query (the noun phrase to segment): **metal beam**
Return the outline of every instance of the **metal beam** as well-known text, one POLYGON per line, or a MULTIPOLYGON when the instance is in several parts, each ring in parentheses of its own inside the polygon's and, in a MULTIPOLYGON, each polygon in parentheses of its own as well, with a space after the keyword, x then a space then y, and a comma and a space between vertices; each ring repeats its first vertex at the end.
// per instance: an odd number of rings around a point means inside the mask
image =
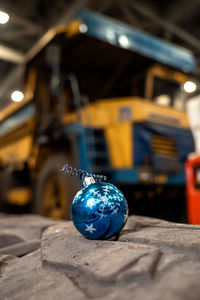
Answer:
POLYGON ((68 22, 76 15, 78 10, 84 7, 90 1, 88 0, 78 0, 74 1, 71 1, 73 2, 69 5, 68 6, 62 15, 60 16, 59 21, 54 24, 54 26, 62 25, 67 23, 68 22))
POLYGON ((18 51, 2 45, 0 45, 0 59, 14 63, 19 64, 23 63, 24 61, 24 54, 18 51))
POLYGON ((134 13, 128 8, 127 3, 122 3, 121 0, 118 0, 117 2, 119 6, 119 7, 124 15, 128 23, 134 26, 137 26, 139 28, 143 28, 142 23, 135 14, 136 13, 134 13))
POLYGON ((37 38, 38 36, 39 35, 35 32, 32 32, 30 35, 30 31, 25 28, 21 29, 23 28, 16 27, 13 30, 11 29, 5 31, 1 31, 0 34, 0 41, 17 41, 20 37, 20 39, 24 37, 31 37, 37 38))
POLYGON ((44 29, 38 24, 24 18, 11 13, 9 13, 11 21, 17 25, 19 25, 25 28, 31 33, 32 32, 33 34, 33 32, 38 34, 42 34, 44 31, 44 29))
POLYGON ((0 100, 7 92, 8 94, 9 89, 10 89, 14 82, 16 82, 16 79, 20 77, 22 74, 23 70, 23 66, 18 66, 16 67, 10 72, 9 73, 4 79, 5 80, 1 81, 0 90, 0 100))
POLYGON ((92 0, 91 2, 90 0, 91 4, 88 5, 91 5, 91 8, 100 13, 106 13, 106 12, 113 4, 113 0, 101 0, 103 1, 100 1, 96 2, 94 0, 92 4, 92 0))
POLYGON ((35 2, 36 1, 28 1, 31 2, 27 5, 23 5, 25 4, 21 1, 14 1, 18 3, 13 3, 12 8, 11 6, 7 4, 5 0, 4 6, 2 2, 1 6, 1 10, 2 9, 9 14, 10 19, 8 28, 10 28, 10 26, 16 27, 16 25, 22 27, 23 27, 28 31, 36 33, 34 32, 36 32, 39 34, 43 33, 44 29, 42 27, 39 23, 40 22, 34 22, 28 19, 28 17, 25 18, 18 14, 17 11, 24 13, 26 12, 24 11, 28 11, 32 12, 32 10, 36 9, 33 6, 35 2), (15 12, 16 10, 16 14, 15 12))
POLYGON ((194 47, 199 50, 200 50, 200 40, 191 34, 173 24, 174 23, 165 20, 159 16, 153 11, 149 8, 146 7, 135 1, 128 1, 126 0, 127 4, 129 4, 129 7, 136 11, 142 15, 149 19, 156 24, 172 33, 178 37, 194 47))
POLYGON ((193 0, 187 1, 189 0, 184 1, 180 0, 181 1, 174 1, 167 11, 167 13, 166 15, 169 20, 174 22, 178 22, 187 20, 189 17, 190 19, 194 16, 198 14, 199 14, 200 0, 193 0))

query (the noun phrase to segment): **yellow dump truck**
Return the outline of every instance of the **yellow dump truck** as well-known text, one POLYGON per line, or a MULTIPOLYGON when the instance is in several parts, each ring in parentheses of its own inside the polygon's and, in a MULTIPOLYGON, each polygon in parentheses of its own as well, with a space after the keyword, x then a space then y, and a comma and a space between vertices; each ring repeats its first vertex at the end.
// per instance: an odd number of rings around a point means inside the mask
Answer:
POLYGON ((27 55, 24 77, 24 98, 22 102, 9 104, 0 114, 0 157, 1 169, 7 179, 3 195, 8 203, 21 206, 31 203, 32 211, 56 218, 70 217, 70 204, 79 184, 74 178, 61 176, 58 171, 65 163, 92 173, 107 175, 109 181, 121 186, 138 187, 168 187, 172 185, 185 186, 184 163, 188 153, 193 152, 193 142, 184 108, 188 91, 183 87, 188 83, 195 69, 195 61, 192 53, 104 16, 87 11, 81 11, 73 21, 67 25, 51 29, 27 55))

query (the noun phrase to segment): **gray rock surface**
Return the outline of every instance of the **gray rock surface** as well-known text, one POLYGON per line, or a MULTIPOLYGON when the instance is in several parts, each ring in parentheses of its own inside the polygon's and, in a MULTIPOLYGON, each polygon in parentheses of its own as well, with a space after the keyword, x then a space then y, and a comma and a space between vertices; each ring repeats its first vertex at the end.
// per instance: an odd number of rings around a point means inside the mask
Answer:
POLYGON ((39 216, 35 215, 11 216, 6 214, 0 213, 0 253, 4 253, 14 255, 21 256, 40 248, 40 242, 43 231, 49 226, 56 224, 57 222, 53 220, 39 216))
POLYGON ((2 216, 0 222, 0 248, 5 250, 4 254, 0 254, 0 299, 14 299, 18 300, 33 299, 78 299, 130 299, 155 300, 159 299, 184 300, 200 300, 200 226, 195 226, 172 223, 156 219, 134 216, 129 217, 127 224, 117 240, 101 241, 87 240, 78 233, 71 222, 56 222, 37 216, 22 216, 10 217, 2 216), (38 239, 42 242, 36 251, 26 249, 29 254, 20 257, 10 255, 6 248, 33 241, 38 239), (5 231, 7 235, 5 239, 5 231))

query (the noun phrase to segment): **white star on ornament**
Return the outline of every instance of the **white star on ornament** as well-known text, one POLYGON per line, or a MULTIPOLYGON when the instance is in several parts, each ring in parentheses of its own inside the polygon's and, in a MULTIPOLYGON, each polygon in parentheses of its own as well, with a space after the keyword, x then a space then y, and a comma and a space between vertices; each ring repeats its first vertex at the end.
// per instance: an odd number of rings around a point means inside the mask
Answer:
POLYGON ((92 235, 93 231, 97 231, 96 230, 93 226, 93 222, 91 225, 87 225, 86 223, 86 227, 85 231, 89 231, 92 235))

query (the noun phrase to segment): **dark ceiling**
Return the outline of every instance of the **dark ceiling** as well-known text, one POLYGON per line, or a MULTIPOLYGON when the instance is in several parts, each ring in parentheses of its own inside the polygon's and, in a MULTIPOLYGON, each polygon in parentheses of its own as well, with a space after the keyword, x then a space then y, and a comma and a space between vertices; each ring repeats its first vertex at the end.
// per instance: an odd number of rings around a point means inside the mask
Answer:
POLYGON ((50 27, 68 22, 71 19, 75 16, 78 9, 85 8, 111 16, 164 39, 192 50, 196 57, 200 66, 200 0, 158 0, 114 0, 58 0, 54 1, 48 0, 0 0, 0 10, 6 12, 10 15, 10 19, 8 23, 0 26, 0 78, 1 82, 0 91, 0 107, 4 106, 7 101, 7 95, 11 85, 19 75, 20 69, 14 61, 20 61, 27 52, 36 42, 50 27))

